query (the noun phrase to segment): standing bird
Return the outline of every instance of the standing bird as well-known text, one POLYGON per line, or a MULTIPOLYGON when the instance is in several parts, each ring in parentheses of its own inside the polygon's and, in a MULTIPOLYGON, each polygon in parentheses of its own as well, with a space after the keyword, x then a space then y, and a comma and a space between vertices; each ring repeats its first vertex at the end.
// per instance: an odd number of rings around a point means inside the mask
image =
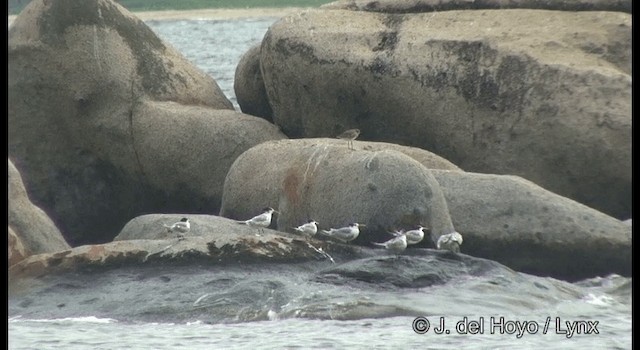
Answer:
POLYGON ((399 254, 407 248, 407 235, 401 234, 383 243, 372 242, 374 245, 381 246, 394 253, 399 254))
POLYGON ((321 233, 330 237, 338 240, 345 243, 355 240, 358 236, 360 232, 359 229, 360 226, 366 226, 363 224, 353 223, 346 227, 335 229, 331 228, 329 231, 321 230, 321 233))
POLYGON ((248 220, 244 221, 238 221, 236 223, 245 224, 251 227, 258 227, 263 233, 263 228, 268 228, 271 222, 273 212, 279 213, 269 206, 263 209, 262 214, 256 216, 248 220))
POLYGON ((422 231, 426 228, 418 224, 418 228, 416 229, 404 232, 403 230, 399 231, 392 232, 390 233, 397 237, 401 235, 405 235, 406 236, 407 244, 410 245, 416 244, 422 241, 424 237, 424 231, 422 231))
POLYGON ((349 149, 350 149, 354 150, 353 145, 353 140, 354 140, 358 137, 360 133, 360 129, 350 129, 345 131, 341 134, 335 138, 347 140, 349 149))
POLYGON ((451 251, 455 253, 460 253, 460 246, 463 241, 463 239, 460 233, 454 231, 454 232, 440 236, 437 241, 437 249, 442 250, 447 250, 451 251))
POLYGON ((178 239, 180 240, 184 239, 184 234, 190 231, 190 223, 188 218, 183 217, 180 221, 177 222, 170 226, 165 224, 162 225, 167 228, 170 233, 176 232, 177 234, 178 239))
POLYGON ((292 229, 306 237, 312 237, 317 233, 318 227, 317 228, 318 222, 313 220, 309 220, 308 222, 298 227, 292 229))

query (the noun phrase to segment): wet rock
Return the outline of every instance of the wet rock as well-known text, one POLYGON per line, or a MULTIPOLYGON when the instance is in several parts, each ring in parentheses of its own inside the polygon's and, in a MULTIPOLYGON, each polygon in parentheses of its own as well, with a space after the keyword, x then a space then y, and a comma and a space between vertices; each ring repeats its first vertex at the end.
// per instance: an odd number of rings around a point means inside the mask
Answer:
POLYGON ((31 202, 24 186, 21 175, 10 160, 8 160, 8 228, 9 250, 9 266, 29 255, 33 254, 48 253, 68 249, 69 246, 54 223, 45 212, 31 202))
POLYGON ((214 213, 219 210, 221 190, 226 173, 233 160, 246 149, 263 141, 285 137, 274 126, 261 119, 236 112, 213 79, 184 58, 179 52, 156 36, 148 26, 115 2, 107 0, 62 1, 33 1, 17 18, 9 30, 8 102, 9 155, 20 171, 34 203, 46 210, 71 245, 110 241, 128 220, 142 213, 180 211, 214 213))
POLYGON ((332 243, 315 242, 313 246, 310 242, 297 238, 284 236, 273 231, 259 235, 210 234, 205 237, 190 236, 183 240, 169 239, 121 240, 103 244, 81 246, 60 252, 33 255, 11 266, 9 270, 10 280, 18 280, 69 272, 94 270, 99 271, 123 267, 143 267, 148 265, 163 264, 169 265, 249 263, 253 262, 272 263, 296 262, 314 260, 324 260, 329 258, 323 251, 331 251, 332 243))
MULTIPOLYGON (((344 257, 344 263, 333 264, 325 259, 296 263, 235 263, 231 264, 193 263, 187 265, 171 264, 167 260, 133 266, 114 264, 107 268, 87 268, 65 273, 44 275, 37 278, 18 278, 10 272, 8 307, 10 317, 19 316, 30 319, 91 316, 122 321, 227 323, 296 318, 336 320, 356 320, 384 317, 444 314, 455 305, 463 305, 456 312, 463 312, 471 297, 483 301, 475 304, 474 312, 488 314, 502 306, 509 305, 509 310, 523 314, 559 303, 578 300, 585 296, 578 286, 550 278, 542 278, 518 273, 498 263, 460 254, 423 249, 412 250, 413 254, 394 257, 373 254, 376 250, 361 248, 344 257)), ((631 298, 629 290, 622 294, 631 298)))
POLYGON ((265 89, 260 66, 260 44, 256 44, 249 49, 241 58, 236 68, 234 82, 234 91, 239 105, 243 113, 261 117, 271 122, 273 119, 273 112, 269 103, 265 89))
MULTIPOLYGON (((221 216, 245 220, 259 213, 262 208, 269 206, 281 212, 271 225, 281 231, 292 232, 292 228, 311 219, 318 221, 320 229, 339 228, 354 222, 366 225, 355 242, 381 241, 389 236, 386 231, 392 228, 408 228, 421 222, 431 229, 431 234, 436 238, 453 230, 445 201, 440 192, 439 186, 426 167, 411 157, 392 149, 384 149, 384 145, 371 145, 374 151, 364 150, 369 143, 363 142, 354 144, 355 150, 348 149, 346 141, 329 139, 269 141, 254 147, 241 155, 232 166, 225 180, 221 216)), ((426 246, 434 245, 428 238, 422 243, 426 246)))
POLYGON ((569 199, 550 192, 520 177, 434 170, 433 174, 441 186, 449 207, 451 217, 456 229, 465 237, 461 251, 467 254, 497 261, 515 270, 537 275, 573 280, 615 273, 630 277, 632 252, 631 227, 614 218, 569 199))
POLYGON ((262 43, 260 58, 265 87, 274 113, 274 122, 290 137, 333 136, 348 128, 360 128, 361 139, 384 141, 424 148, 446 158, 467 171, 519 175, 548 189, 618 218, 629 218, 631 210, 631 16, 621 12, 521 10, 448 11, 412 14, 388 14, 333 10, 312 10, 283 18, 270 27, 262 43))
POLYGON ((515 276, 517 273, 493 261, 472 257, 462 254, 456 254, 446 251, 429 250, 409 255, 389 256, 382 256, 360 259, 327 268, 317 273, 315 280, 320 282, 340 285, 347 284, 353 286, 359 283, 367 283, 374 284, 379 287, 421 288, 442 285, 462 276, 479 276, 498 269, 500 273, 515 276))
POLYGON ((574 11, 617 11, 631 13, 631 0, 594 0, 550 1, 528 0, 509 1, 499 0, 476 0, 472 1, 464 0, 354 0, 340 0, 320 6, 324 9, 341 9, 376 12, 393 13, 412 13, 457 10, 492 9, 536 9, 551 10, 574 11))

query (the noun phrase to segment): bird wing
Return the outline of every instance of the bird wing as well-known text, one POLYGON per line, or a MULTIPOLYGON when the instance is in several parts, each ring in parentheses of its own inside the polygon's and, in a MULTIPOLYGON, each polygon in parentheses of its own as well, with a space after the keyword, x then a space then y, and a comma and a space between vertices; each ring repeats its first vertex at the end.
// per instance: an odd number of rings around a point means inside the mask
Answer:
POLYGON ((350 227, 344 227, 342 228, 336 229, 332 229, 332 234, 337 235, 347 235, 351 233, 352 231, 350 227))
POLYGON ((268 215, 262 214, 259 215, 249 220, 251 222, 256 224, 259 223, 265 223, 269 220, 267 216, 268 215))
POLYGON ((333 236, 338 239, 345 241, 345 242, 353 240, 359 235, 359 231, 355 230, 350 227, 344 227, 346 228, 341 228, 337 230, 333 233, 333 236))
POLYGON ((321 230, 321 232, 328 236, 332 237, 341 241, 345 242, 351 239, 352 235, 351 231, 349 227, 343 227, 345 228, 333 229, 328 230, 330 231, 321 230))
POLYGON ((389 232, 391 234, 397 237, 400 237, 398 236, 402 235, 406 233, 402 230, 397 231, 389 232))
POLYGON ((396 237, 395 237, 391 239, 386 243, 391 244, 397 243, 402 241, 406 241, 406 237, 405 235, 401 235, 396 237))
POLYGON ((407 240, 411 242, 416 243, 420 242, 424 237, 424 234, 422 230, 414 230, 406 232, 407 240))
POLYGON ((310 224, 304 224, 299 227, 299 229, 302 231, 306 231, 310 229, 311 229, 311 228, 310 224))

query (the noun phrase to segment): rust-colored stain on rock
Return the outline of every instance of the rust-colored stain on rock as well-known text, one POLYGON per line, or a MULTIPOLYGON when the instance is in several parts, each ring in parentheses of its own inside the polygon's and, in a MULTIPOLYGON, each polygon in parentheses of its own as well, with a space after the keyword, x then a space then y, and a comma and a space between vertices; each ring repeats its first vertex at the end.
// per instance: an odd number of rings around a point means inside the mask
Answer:
POLYGON ((295 168, 290 168, 287 173, 283 181, 283 187, 284 193, 289 203, 294 204, 292 205, 296 206, 300 203, 300 198, 298 190, 300 185, 300 179, 295 168))
POLYGON ((105 247, 102 245, 95 245, 91 246, 86 254, 87 258, 91 260, 102 259, 104 258, 105 252, 105 247))

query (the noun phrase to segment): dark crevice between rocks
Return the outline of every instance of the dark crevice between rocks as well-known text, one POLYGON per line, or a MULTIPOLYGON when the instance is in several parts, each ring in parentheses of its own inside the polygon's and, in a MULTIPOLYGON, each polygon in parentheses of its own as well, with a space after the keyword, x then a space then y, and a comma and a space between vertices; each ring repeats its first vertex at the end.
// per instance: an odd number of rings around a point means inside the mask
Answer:
POLYGON ((131 82, 131 105, 129 111, 129 134, 130 138, 131 146, 133 150, 136 162, 138 169, 139 177, 139 181, 143 183, 149 183, 150 181, 148 180, 140 159, 139 153, 135 141, 133 121, 135 113, 136 107, 139 102, 138 98, 135 93, 135 79, 132 75, 131 82))
POLYGON ((398 77, 401 73, 395 66, 395 65, 390 59, 387 55, 380 55, 373 59, 373 61, 368 65, 364 67, 371 72, 374 79, 380 81, 384 76, 393 77, 398 77))
POLYGON ((394 64, 392 57, 398 42, 398 33, 404 20, 404 15, 388 14, 382 20, 383 24, 388 28, 377 35, 379 36, 378 43, 372 50, 376 55, 370 64, 364 67, 372 73, 374 79, 379 80, 384 76, 396 77, 400 75, 401 73, 394 64))

